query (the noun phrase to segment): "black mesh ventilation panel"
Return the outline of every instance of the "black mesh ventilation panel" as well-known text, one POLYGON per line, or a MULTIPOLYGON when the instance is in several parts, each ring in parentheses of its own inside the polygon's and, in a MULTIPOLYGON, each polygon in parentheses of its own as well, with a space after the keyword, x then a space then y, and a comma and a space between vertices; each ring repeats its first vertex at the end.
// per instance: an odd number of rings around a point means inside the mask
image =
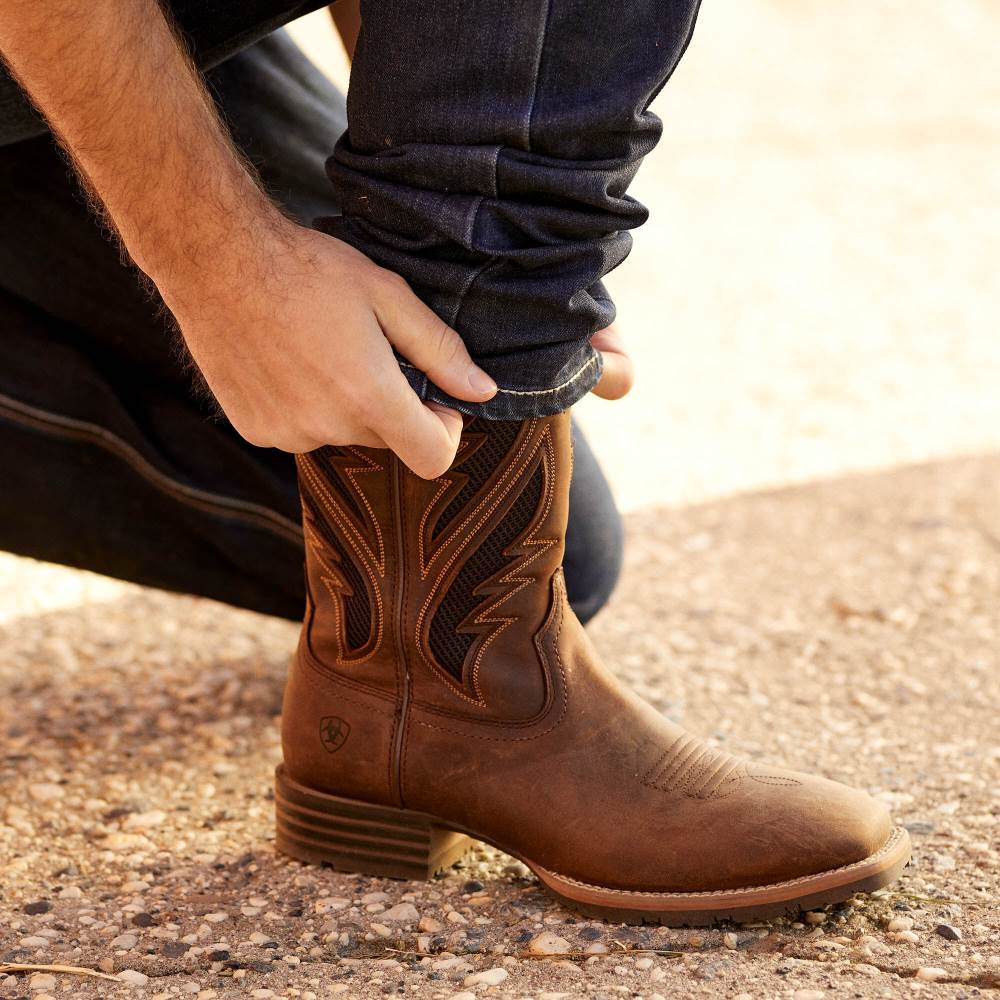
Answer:
MULTIPOLYGON (((496 601, 500 595, 495 593, 487 598, 473 593, 477 587, 514 565, 515 560, 503 554, 529 529, 538 508, 542 495, 544 470, 540 463, 501 522, 469 557, 448 590, 432 619, 429 630, 429 644, 438 663, 461 682, 464 662, 476 637, 475 633, 458 632, 458 626, 485 600, 496 601)), ((504 614, 501 607, 497 615, 504 614)))
POLYGON ((489 430, 488 435, 473 454, 454 468, 470 478, 441 514, 433 529, 432 539, 436 539, 456 518, 485 484, 493 472, 502 462, 513 446, 523 421, 485 421, 475 420, 467 427, 466 434, 489 430))

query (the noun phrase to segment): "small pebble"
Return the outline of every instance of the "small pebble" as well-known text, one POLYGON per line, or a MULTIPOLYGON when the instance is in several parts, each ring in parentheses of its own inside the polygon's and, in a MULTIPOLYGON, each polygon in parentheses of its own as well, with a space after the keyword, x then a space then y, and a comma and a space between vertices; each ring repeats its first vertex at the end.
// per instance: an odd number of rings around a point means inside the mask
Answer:
POLYGON ((499 967, 470 975, 465 977, 463 985, 468 986, 475 986, 480 985, 491 986, 495 986, 506 980, 509 974, 506 969, 499 967))
POLYGON ((48 802, 53 800, 62 798, 65 793, 63 787, 54 783, 35 783, 28 786, 28 791, 31 798, 38 802, 48 802))
POLYGON ((149 977, 143 973, 135 970, 124 970, 119 973, 117 978, 121 981, 136 986, 144 986, 148 983, 149 977))
POLYGON ((56 980, 55 976, 45 973, 36 973, 29 978, 29 988, 36 991, 54 989, 56 986, 56 980))
POLYGON ((914 922, 913 918, 906 916, 896 916, 888 922, 887 929, 891 932, 895 932, 909 930, 913 928, 914 922))
POLYGON ((414 905, 405 901, 394 906, 380 914, 382 921, 395 922, 414 923, 418 921, 421 916, 414 905))
POLYGON ((162 811, 157 810, 148 812, 131 814, 125 821, 124 828, 129 830, 140 829, 146 829, 158 826, 164 822, 167 818, 167 814, 162 811))
POLYGON ((947 978, 948 974, 945 970, 938 967, 921 967, 917 969, 915 976, 918 980, 931 982, 941 980, 947 978))
POLYGON ((948 940, 955 941, 961 941, 963 937, 961 929, 953 925, 943 923, 936 926, 935 933, 948 940))
POLYGON ((537 935, 528 943, 527 950, 529 954, 536 955, 565 954, 572 950, 568 941, 550 931, 544 931, 537 935))

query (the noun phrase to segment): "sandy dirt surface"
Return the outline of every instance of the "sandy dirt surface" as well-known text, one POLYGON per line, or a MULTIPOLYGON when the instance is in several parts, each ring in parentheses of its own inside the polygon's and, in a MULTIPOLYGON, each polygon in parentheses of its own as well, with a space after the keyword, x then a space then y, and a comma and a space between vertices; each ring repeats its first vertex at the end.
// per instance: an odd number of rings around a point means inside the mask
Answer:
POLYGON ((696 930, 621 927, 576 917, 545 896, 524 866, 487 848, 437 881, 417 884, 342 875, 283 859, 273 850, 271 774, 279 755, 277 728, 284 669, 296 634, 293 626, 195 599, 124 587, 118 598, 9 620, 0 632, 0 793, 0 962, 82 967, 129 981, 45 972, 0 976, 0 997, 348 997, 627 997, 724 996, 815 998, 928 995, 967 998, 1000 990, 1000 515, 995 501, 1000 459, 961 460, 630 516, 630 557, 621 590, 591 632, 613 666, 665 712, 734 752, 820 771, 867 789, 888 803, 915 840, 915 861, 897 887, 790 922, 696 930))
MULTIPOLYGON (((915 862, 895 889, 792 922, 701 930, 626 928, 577 918, 547 898, 522 864, 488 849, 426 885, 350 877, 288 861, 273 852, 271 783, 284 672, 296 635, 289 624, 0 554, 0 964, 74 967, 78 972, 0 972, 0 998, 349 997, 668 998, 1000 997, 1000 345, 994 263, 1000 256, 1000 79, 994 71, 1000 9, 985 0, 928 5, 750 1, 708 4, 687 59, 656 105, 668 126, 662 145, 645 165, 635 193, 655 210, 630 260, 610 281, 642 374, 633 398, 615 405, 589 400, 580 411, 628 514, 628 561, 619 593, 591 630, 610 663, 663 711, 733 752, 815 770, 866 788, 889 804, 914 837, 915 862)), ((296 30, 336 75, 319 18, 296 30)))

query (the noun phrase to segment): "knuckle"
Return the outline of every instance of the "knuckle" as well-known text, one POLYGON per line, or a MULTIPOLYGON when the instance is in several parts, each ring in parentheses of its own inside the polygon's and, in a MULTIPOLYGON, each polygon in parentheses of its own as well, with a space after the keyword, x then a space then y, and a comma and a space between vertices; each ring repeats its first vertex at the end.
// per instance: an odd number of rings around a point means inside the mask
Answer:
POLYGON ((456 332, 449 327, 443 320, 438 320, 432 335, 436 348, 436 353, 446 365, 456 364, 465 360, 465 348, 463 342, 456 332))
POLYGON ((386 292, 393 295, 399 295, 410 291, 410 287, 406 279, 396 272, 382 268, 380 275, 380 281, 386 292))
POLYGON ((372 393, 363 391, 359 388, 352 391, 347 402, 347 410, 349 414, 355 421, 368 426, 381 418, 380 410, 382 409, 376 401, 372 393))
POLYGON ((234 427, 243 439, 255 447, 265 448, 273 446, 272 436, 262 428, 246 425, 238 425, 234 423, 234 427))

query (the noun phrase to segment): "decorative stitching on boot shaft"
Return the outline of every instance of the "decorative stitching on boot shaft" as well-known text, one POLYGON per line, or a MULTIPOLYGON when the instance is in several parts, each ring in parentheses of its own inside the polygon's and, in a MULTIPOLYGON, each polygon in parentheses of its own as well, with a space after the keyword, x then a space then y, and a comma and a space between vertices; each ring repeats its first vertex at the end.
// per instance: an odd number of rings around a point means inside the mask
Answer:
MULTIPOLYGON (((557 541, 535 537, 551 510, 555 459, 549 427, 535 437, 537 421, 527 423, 515 457, 488 493, 462 521, 430 559, 430 564, 446 547, 453 547, 450 555, 441 566, 417 618, 415 641, 421 657, 462 699, 480 707, 484 704, 479 684, 479 672, 486 649, 517 617, 489 617, 513 596, 534 581, 534 576, 517 576, 557 541), (524 530, 518 527, 526 512, 517 510, 520 502, 530 490, 537 472, 541 477, 539 499, 524 530), (486 525, 506 503, 503 520, 488 530, 486 525), (475 648, 476 655, 471 672, 464 665, 475 648), (490 552, 498 546, 490 544, 500 535, 499 552, 490 552), (456 622, 456 608, 464 616, 456 622), (490 602, 490 593, 498 595, 490 602)), ((423 531, 418 536, 418 545, 423 542, 423 531)))
POLYGON ((303 484, 303 507, 306 539, 312 556, 320 570, 320 578, 330 597, 334 616, 337 649, 336 662, 342 665, 358 665, 371 659, 381 647, 384 636, 385 617, 382 594, 382 583, 385 573, 385 547, 381 528, 371 504, 358 481, 358 474, 384 472, 385 467, 354 448, 336 449, 331 447, 319 450, 326 478, 318 467, 316 454, 298 456, 297 461, 303 484), (356 632, 365 616, 357 603, 367 600, 368 636, 360 645, 352 640, 352 623, 356 632), (357 525, 357 515, 362 506, 367 514, 369 539, 357 525), (359 570, 363 571, 367 580, 366 593, 358 594, 359 570), (336 474, 346 476, 350 489, 337 488, 336 474), (346 542, 354 557, 341 546, 341 539, 346 542))

